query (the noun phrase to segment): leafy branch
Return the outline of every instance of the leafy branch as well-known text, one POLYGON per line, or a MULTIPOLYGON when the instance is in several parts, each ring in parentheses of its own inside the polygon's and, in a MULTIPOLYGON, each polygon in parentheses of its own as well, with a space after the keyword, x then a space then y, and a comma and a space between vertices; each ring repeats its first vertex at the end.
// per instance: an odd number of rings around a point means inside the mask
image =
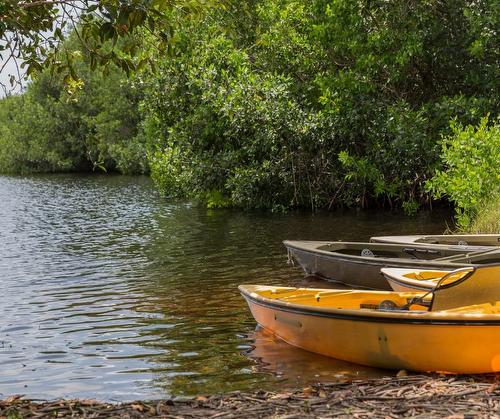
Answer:
POLYGON ((31 1, 0 0, 0 52, 1 72, 6 71, 9 62, 15 62, 16 74, 9 74, 10 87, 21 86, 24 79, 35 76, 48 67, 58 73, 64 73, 70 78, 76 80, 78 76, 74 69, 74 57, 71 52, 63 51, 63 42, 68 33, 75 31, 93 68, 104 67, 112 63, 123 69, 127 74, 138 69, 149 62, 144 52, 138 45, 138 39, 145 36, 155 39, 156 50, 164 51, 171 41, 173 33, 171 17, 173 11, 181 10, 187 14, 198 15, 211 4, 187 0, 38 0, 31 1), (119 39, 123 39, 126 46, 116 52, 115 47, 119 39))

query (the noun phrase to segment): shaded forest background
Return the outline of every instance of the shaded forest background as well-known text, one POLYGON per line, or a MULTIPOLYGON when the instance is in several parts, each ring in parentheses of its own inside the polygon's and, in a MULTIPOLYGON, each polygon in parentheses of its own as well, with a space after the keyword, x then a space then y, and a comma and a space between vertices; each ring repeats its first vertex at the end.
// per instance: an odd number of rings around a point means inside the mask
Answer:
MULTIPOLYGON (((500 10, 496 1, 392 1, 256 0, 209 7, 197 19, 172 11, 173 26, 168 51, 151 51, 154 67, 132 74, 111 64, 105 71, 95 71, 78 38, 70 33, 65 43, 77 56, 75 67, 81 81, 72 92, 57 73, 47 69, 31 82, 24 93, 0 100, 0 173, 100 171, 150 175, 162 195, 196 198, 213 207, 230 206, 279 210, 290 208, 382 207, 401 208, 410 214, 442 197, 456 204, 459 226, 469 227, 482 208, 489 206, 496 212, 500 206, 499 61, 498 23, 500 10)), ((133 48, 152 48, 137 35, 133 48)))

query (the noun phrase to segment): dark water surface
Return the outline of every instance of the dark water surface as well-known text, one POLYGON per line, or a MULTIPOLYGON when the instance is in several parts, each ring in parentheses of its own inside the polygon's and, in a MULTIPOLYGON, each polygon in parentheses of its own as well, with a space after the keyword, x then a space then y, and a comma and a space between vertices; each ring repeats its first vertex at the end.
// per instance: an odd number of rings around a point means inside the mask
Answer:
POLYGON ((255 331, 255 324, 236 286, 242 283, 304 285, 302 271, 287 265, 282 239, 329 239, 360 240, 376 234, 439 233, 445 229, 444 214, 422 215, 412 219, 385 213, 316 214, 300 213, 277 214, 204 209, 187 202, 172 202, 158 198, 147 178, 66 176, 0 177, 0 397, 18 393, 37 398, 81 397, 105 400, 125 400, 262 388, 273 389, 296 385, 303 386, 318 380, 330 381, 349 376, 377 376, 388 372, 358 366, 315 355, 293 348, 261 331, 255 331))

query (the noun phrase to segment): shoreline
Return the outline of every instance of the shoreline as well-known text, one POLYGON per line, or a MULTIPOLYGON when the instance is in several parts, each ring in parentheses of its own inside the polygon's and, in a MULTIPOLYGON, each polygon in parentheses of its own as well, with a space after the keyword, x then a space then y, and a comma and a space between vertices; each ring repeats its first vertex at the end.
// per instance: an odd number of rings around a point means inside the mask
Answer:
POLYGON ((23 417, 90 417, 94 418, 123 417, 146 417, 187 418, 200 417, 227 418, 244 417, 248 418, 267 417, 281 418, 328 417, 367 417, 376 418, 399 417, 477 417, 500 418, 500 374, 483 376, 439 376, 413 375, 341 382, 328 384, 315 384, 305 388, 284 391, 279 393, 269 391, 241 392, 237 391, 224 394, 189 398, 126 402, 122 403, 109 403, 92 400, 71 400, 33 401, 16 395, 0 401, 0 418, 23 417))

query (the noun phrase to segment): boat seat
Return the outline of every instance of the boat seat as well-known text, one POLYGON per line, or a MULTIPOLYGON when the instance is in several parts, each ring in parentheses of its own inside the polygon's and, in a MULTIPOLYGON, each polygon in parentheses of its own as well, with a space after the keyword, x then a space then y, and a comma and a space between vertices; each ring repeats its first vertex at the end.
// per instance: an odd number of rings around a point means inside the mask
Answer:
POLYGON ((280 297, 276 298, 282 301, 293 302, 297 302, 303 300, 313 299, 318 303, 322 298, 330 296, 341 296, 346 294, 350 294, 351 290, 347 290, 344 292, 340 292, 335 290, 333 291, 326 291, 314 292, 314 291, 307 293, 297 293, 292 295, 280 297))
POLYGON ((439 311, 474 305, 487 303, 494 304, 500 301, 500 265, 488 265, 490 266, 474 267, 463 269, 464 277, 452 283, 441 285, 434 290, 431 306, 431 311, 439 311))

